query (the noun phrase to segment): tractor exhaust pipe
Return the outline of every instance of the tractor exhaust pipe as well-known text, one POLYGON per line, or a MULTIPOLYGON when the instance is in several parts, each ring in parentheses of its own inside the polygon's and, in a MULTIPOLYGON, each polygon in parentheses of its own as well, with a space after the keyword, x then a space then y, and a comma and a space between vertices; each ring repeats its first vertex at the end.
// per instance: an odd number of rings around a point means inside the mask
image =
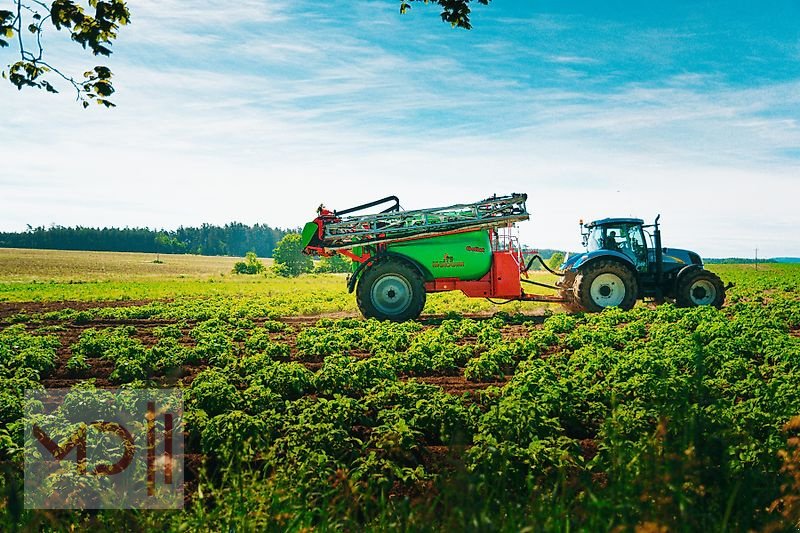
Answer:
POLYGON ((656 269, 656 298, 659 302, 663 299, 663 251, 661 239, 661 235, 659 226, 660 214, 658 214, 654 223, 654 237, 656 269))

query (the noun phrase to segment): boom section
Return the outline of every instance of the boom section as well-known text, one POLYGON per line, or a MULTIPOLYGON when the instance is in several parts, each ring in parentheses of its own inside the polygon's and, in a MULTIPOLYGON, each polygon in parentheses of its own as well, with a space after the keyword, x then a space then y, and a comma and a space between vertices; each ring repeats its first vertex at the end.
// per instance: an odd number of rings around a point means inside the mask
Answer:
POLYGON ((526 206, 527 194, 514 194, 508 196, 494 197, 470 204, 458 204, 444 207, 405 211, 397 211, 366 215, 339 218, 336 214, 321 217, 317 220, 320 227, 320 245, 327 251, 337 251, 365 245, 398 242, 484 228, 503 226, 530 219, 526 206))

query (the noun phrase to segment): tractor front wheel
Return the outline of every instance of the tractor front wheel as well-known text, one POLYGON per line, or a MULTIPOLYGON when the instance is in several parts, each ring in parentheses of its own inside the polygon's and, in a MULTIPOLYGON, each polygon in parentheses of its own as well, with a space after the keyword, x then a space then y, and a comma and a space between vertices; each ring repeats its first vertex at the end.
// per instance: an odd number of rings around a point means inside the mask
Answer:
POLYGON ((725 299, 725 286, 719 277, 715 274, 706 270, 694 270, 686 273, 677 280, 676 293, 676 303, 678 307, 691 307, 703 305, 712 305, 718 309, 722 307, 725 299))
POLYGON ((608 307, 619 307, 625 310, 629 310, 635 305, 638 295, 638 283, 635 275, 630 268, 617 261, 607 260, 600 260, 590 263, 579 270, 573 284, 574 303, 584 311, 591 312, 598 312, 608 307))
POLYGON ((377 263, 366 270, 359 280, 356 292, 357 304, 364 317, 400 322, 417 318, 422 311, 426 300, 426 293, 424 287, 424 281, 417 269, 403 261, 392 259, 388 259, 377 263))

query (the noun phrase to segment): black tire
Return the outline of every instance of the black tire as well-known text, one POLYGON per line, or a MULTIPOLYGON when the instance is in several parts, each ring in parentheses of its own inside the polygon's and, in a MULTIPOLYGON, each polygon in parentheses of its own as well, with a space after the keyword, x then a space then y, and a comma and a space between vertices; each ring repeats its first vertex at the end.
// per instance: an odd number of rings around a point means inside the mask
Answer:
POLYGON ((596 260, 580 268, 573 285, 574 302, 585 312, 598 312, 607 307, 619 307, 624 310, 632 309, 638 299, 638 281, 632 269, 617 261, 611 260, 596 260))
POLYGON ((426 297, 423 278, 417 269, 402 260, 392 259, 386 259, 367 268, 360 277, 356 291, 357 304, 364 317, 400 322, 417 318, 424 308, 426 297))
POLYGON ((676 284, 675 298, 677 307, 692 307, 702 305, 712 305, 718 309, 722 307, 725 299, 725 287, 722 281, 715 273, 705 270, 697 269, 699 270, 692 270, 679 277, 676 284))

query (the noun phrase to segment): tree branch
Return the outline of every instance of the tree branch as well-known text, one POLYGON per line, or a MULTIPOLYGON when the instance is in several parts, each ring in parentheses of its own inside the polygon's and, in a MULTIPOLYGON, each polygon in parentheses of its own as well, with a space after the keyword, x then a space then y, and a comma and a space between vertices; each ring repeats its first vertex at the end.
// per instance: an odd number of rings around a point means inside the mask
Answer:
POLYGON ((470 3, 473 1, 483 5, 488 5, 491 0, 400 0, 400 13, 404 14, 411 9, 411 2, 421 2, 427 4, 437 4, 442 8, 441 17, 444 22, 450 23, 452 27, 457 27, 465 29, 472 29, 470 18, 471 10, 470 3))
POLYGON ((26 60, 25 59, 25 50, 23 42, 22 33, 22 14, 21 12, 22 8, 22 3, 18 0, 16 1, 17 9, 17 17, 15 21, 17 25, 16 27, 19 45, 19 49, 22 61, 26 60))
POLYGON ((3 38, 12 38, 15 31, 20 60, 8 66, 8 72, 3 71, 2 75, 18 88, 31 87, 43 89, 49 92, 58 92, 46 78, 49 73, 55 75, 71 85, 76 91, 78 100, 87 108, 91 100, 108 107, 115 105, 107 98, 113 94, 112 73, 107 67, 97 66, 84 73, 85 80, 79 81, 46 61, 42 36, 46 20, 51 20, 56 31, 64 29, 70 34, 70 39, 85 48, 89 48, 94 55, 110 55, 112 41, 116 38, 118 27, 129 24, 130 14, 123 0, 88 0, 88 5, 94 9, 94 16, 87 14, 82 7, 72 0, 54 0, 50 5, 40 0, 29 0, 30 4, 24 4, 22 0, 13 0, 16 8, 16 14, 10 11, 0 10, 0 47, 9 45, 3 38), (36 53, 26 48, 23 32, 27 30, 36 34, 36 53), (26 25, 25 12, 31 13, 32 23, 26 25))

